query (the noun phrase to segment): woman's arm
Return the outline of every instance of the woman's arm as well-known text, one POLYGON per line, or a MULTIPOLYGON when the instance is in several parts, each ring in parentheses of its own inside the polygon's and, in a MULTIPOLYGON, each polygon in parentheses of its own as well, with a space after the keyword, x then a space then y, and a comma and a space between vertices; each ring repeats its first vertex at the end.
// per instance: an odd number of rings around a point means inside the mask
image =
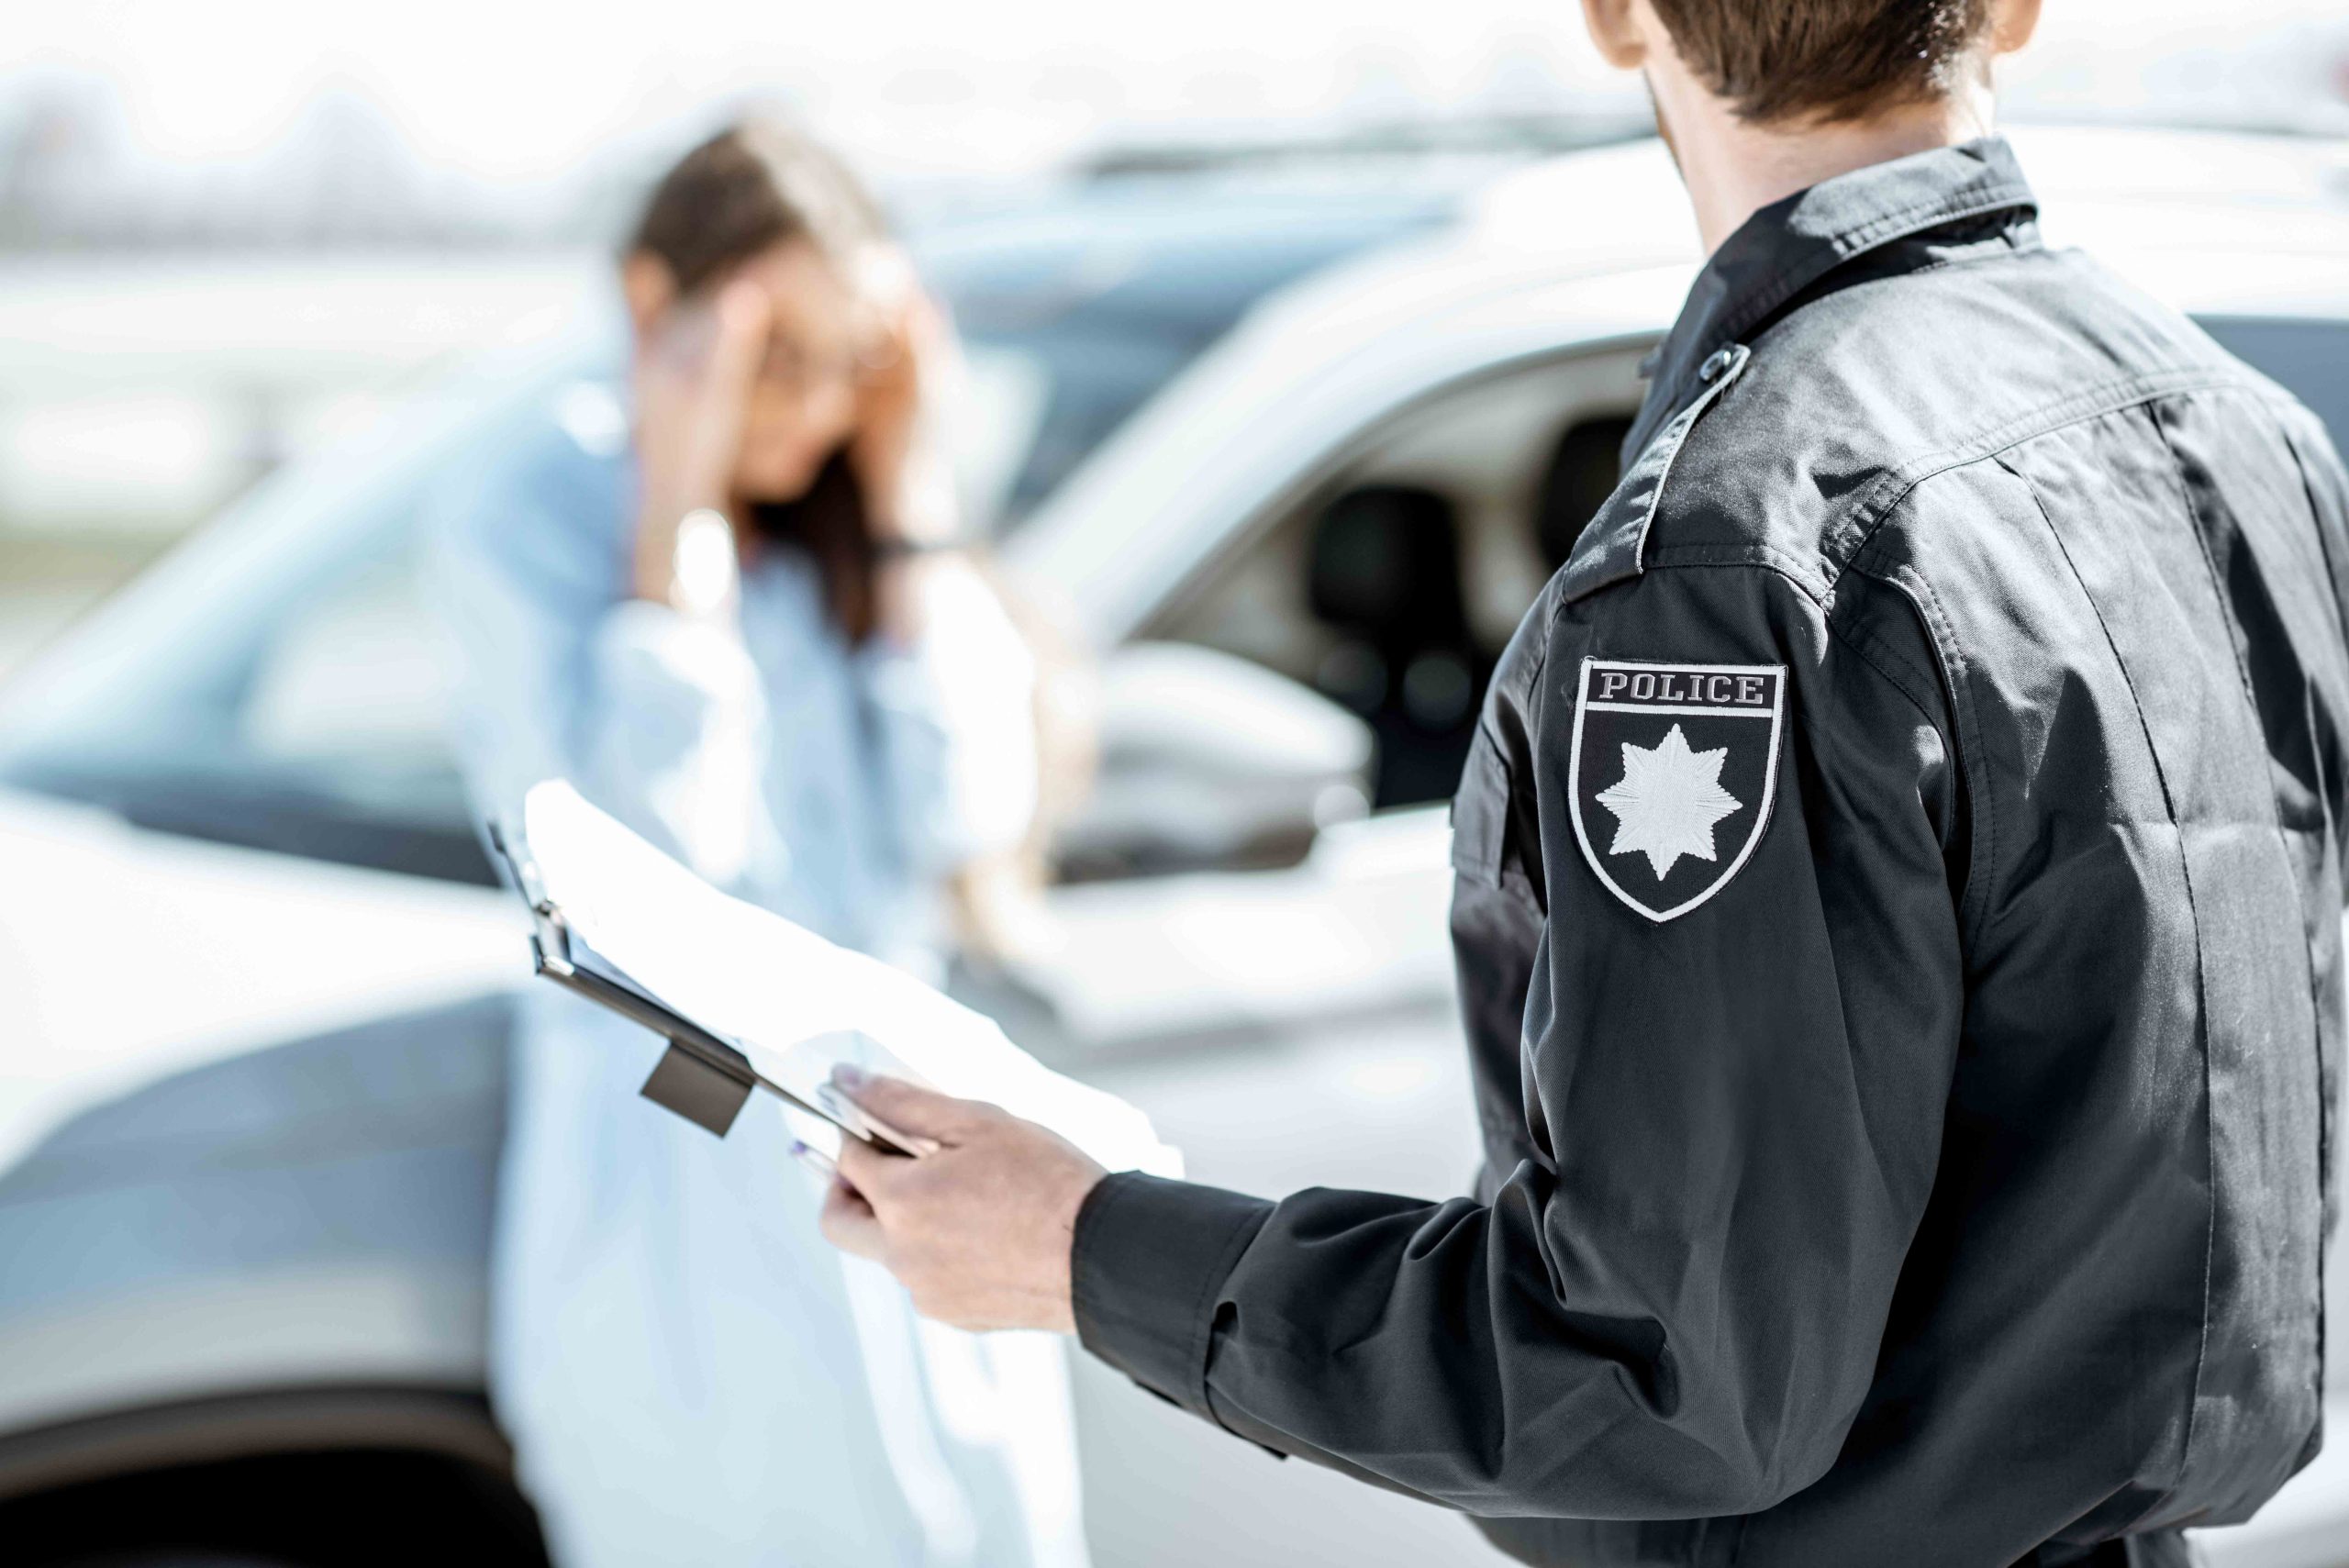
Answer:
POLYGON ((631 558, 634 596, 696 617, 725 618, 735 613, 739 569, 735 536, 726 515, 748 402, 765 344, 771 307, 760 288, 740 281, 724 288, 707 307, 682 305, 639 345, 634 363, 635 439, 640 481, 631 558))
POLYGON ((727 604, 696 614, 632 592, 640 578, 628 538, 629 473, 619 462, 584 451, 551 418, 491 437, 475 461, 452 471, 428 503, 437 600, 462 655, 460 750, 478 810, 511 817, 528 787, 544 777, 567 776, 598 804, 718 884, 735 886, 773 857, 760 781, 766 722, 764 695, 727 604))
POLYGON ((1013 848, 1030 827, 1038 798, 1034 660, 991 584, 957 543, 960 523, 952 469, 939 426, 956 368, 952 331, 900 257, 879 263, 890 271, 874 284, 893 316, 887 361, 862 387, 858 430, 849 454, 867 502, 876 611, 874 635, 859 657, 865 691, 875 713, 882 757, 912 872, 940 876, 981 855, 1013 848))
POLYGON ((966 559, 945 557, 925 561, 901 583, 907 617, 918 628, 910 641, 882 632, 859 654, 860 676, 876 720, 876 739, 911 872, 918 875, 941 876, 980 856, 1013 848, 1025 837, 1035 811, 1038 785, 1033 658, 989 584, 966 559))

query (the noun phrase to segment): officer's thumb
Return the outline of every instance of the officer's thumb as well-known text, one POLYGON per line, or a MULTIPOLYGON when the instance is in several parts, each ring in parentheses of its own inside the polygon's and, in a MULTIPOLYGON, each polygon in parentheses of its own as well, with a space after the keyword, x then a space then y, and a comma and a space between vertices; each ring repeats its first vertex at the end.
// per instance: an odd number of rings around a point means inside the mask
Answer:
MULTIPOLYGON (((867 1073, 851 1064, 841 1063, 832 1070, 832 1085, 877 1124, 885 1136, 893 1130, 937 1146, 958 1143, 996 1108, 982 1102, 962 1099, 892 1076, 867 1073)), ((931 1151, 917 1147, 912 1151, 918 1153, 931 1151)))

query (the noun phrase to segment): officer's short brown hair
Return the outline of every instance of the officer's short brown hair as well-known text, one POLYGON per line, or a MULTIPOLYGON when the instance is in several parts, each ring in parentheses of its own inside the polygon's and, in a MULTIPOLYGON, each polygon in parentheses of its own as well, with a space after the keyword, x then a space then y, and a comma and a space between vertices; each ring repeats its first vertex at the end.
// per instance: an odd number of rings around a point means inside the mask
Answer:
POLYGON ((1842 120, 1945 95, 1976 65, 1989 19, 1990 0, 1652 0, 1685 62, 1711 90, 1730 101, 1747 121, 1842 120))

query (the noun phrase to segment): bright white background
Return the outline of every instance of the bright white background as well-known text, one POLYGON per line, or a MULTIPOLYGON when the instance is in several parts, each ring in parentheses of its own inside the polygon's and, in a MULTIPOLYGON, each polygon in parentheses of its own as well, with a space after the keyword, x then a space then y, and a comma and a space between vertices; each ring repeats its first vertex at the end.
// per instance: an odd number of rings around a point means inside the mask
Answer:
MULTIPOLYGON (((140 145, 161 158, 202 161, 250 155, 295 128, 319 95, 349 92, 374 103, 425 161, 502 181, 544 180, 606 142, 656 129, 719 96, 781 91, 876 161, 913 168, 1014 168, 1145 128, 1388 117, 1413 110, 1539 109, 1586 92, 1630 93, 1589 51, 1574 0, 1187 0, 1180 6, 950 0, 665 0, 659 6, 414 0, 395 6, 252 0, 80 0, 65 5, 14 0, 0 11, 0 105, 42 78, 95 76, 112 87, 140 145)), ((2349 122, 2349 28, 2337 0, 2049 0, 2040 42, 2009 72, 2018 101, 2047 110, 2349 122)))

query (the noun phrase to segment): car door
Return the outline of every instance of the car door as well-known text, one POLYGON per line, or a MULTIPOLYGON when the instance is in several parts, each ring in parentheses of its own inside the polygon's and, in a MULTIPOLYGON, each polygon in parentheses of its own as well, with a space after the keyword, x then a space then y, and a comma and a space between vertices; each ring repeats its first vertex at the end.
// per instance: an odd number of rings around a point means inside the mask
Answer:
MULTIPOLYGON (((1011 967, 1027 1004, 996 1000, 1015 1035, 1063 1066, 1138 1100, 1206 1180, 1271 1193, 1321 1182, 1442 1195, 1463 1190, 1477 1159, 1449 946, 1449 801, 1474 731, 1485 681, 1519 617, 1573 540, 1552 518, 1611 489, 1641 345, 1613 341, 1455 371, 1335 423, 1264 477, 1261 496, 1191 576, 1167 583, 1131 640, 1104 656, 1101 773, 1091 802, 1061 833, 1044 941, 1011 967)), ((1226 526, 1206 514, 1182 527, 1226 526)))

